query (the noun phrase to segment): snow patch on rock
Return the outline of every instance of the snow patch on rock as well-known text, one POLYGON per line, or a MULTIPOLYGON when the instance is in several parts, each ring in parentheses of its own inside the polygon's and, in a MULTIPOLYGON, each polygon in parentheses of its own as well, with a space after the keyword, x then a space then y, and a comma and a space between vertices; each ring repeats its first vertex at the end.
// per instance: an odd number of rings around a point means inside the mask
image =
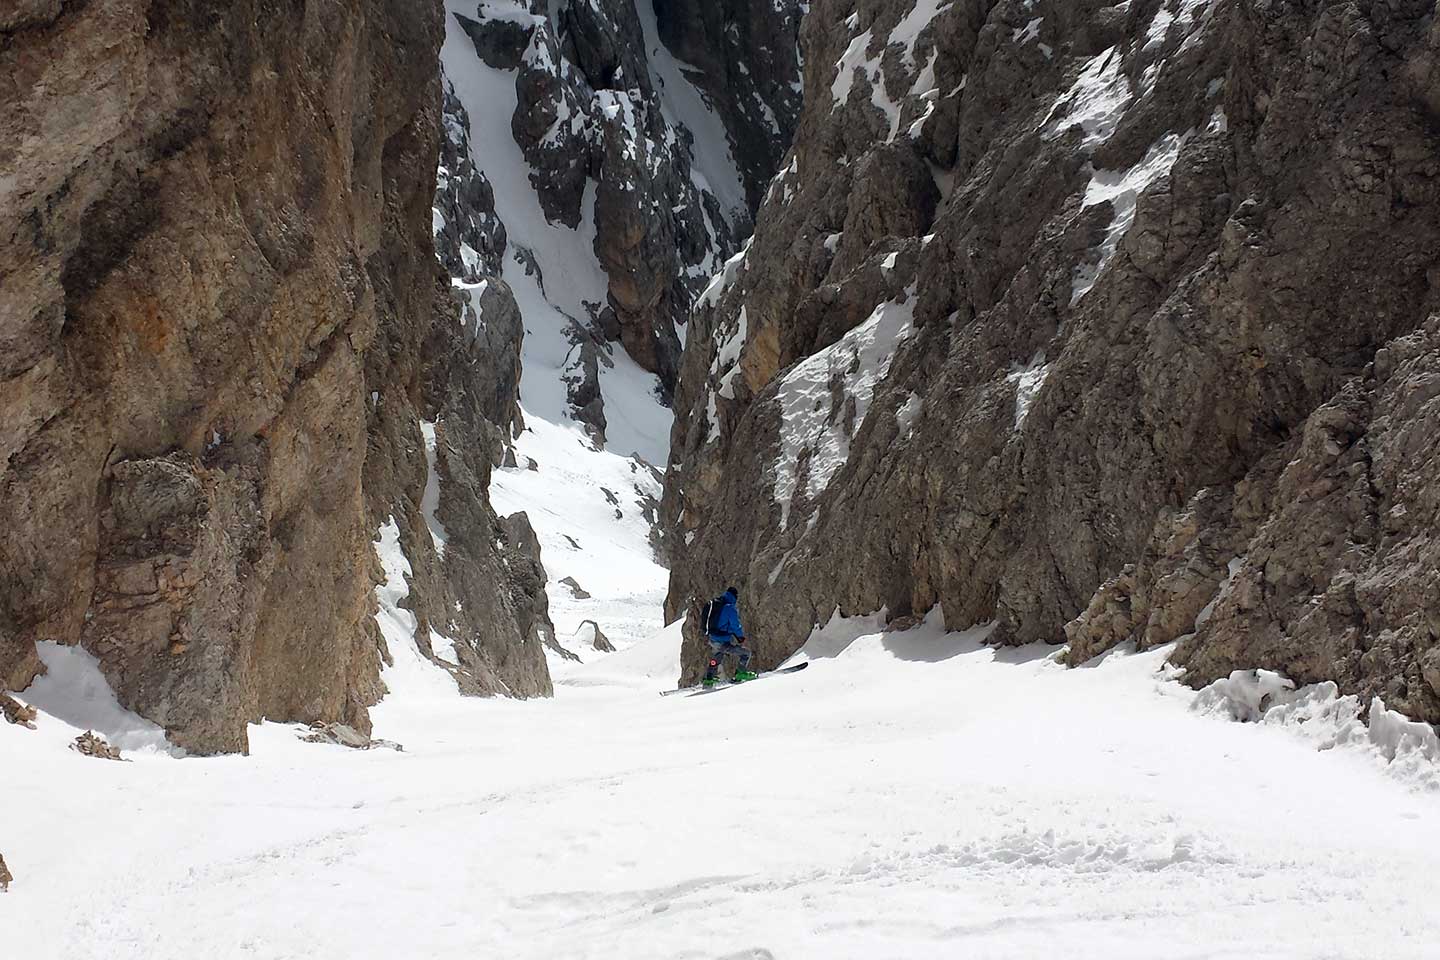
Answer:
POLYGON ((1082 209, 1108 201, 1112 204, 1112 218, 1101 243, 1089 251, 1085 259, 1075 269, 1072 281, 1071 306, 1076 305, 1093 287, 1118 250, 1120 242, 1134 222, 1138 197, 1149 185, 1171 170, 1189 133, 1167 135, 1150 147, 1142 159, 1131 167, 1123 170, 1093 170, 1082 203, 1082 209))
POLYGON ((913 285, 903 301, 887 301, 878 305, 866 321, 844 335, 839 341, 800 362, 780 379, 776 397, 781 419, 781 451, 774 468, 773 498, 781 506, 781 528, 787 528, 793 499, 800 492, 809 500, 818 496, 848 459, 851 438, 863 422, 876 388, 888 373, 896 348, 911 334, 915 296, 913 285), (808 454, 808 467, 802 482, 800 463, 803 454, 808 454), (840 393, 832 391, 832 383, 839 385, 840 393))

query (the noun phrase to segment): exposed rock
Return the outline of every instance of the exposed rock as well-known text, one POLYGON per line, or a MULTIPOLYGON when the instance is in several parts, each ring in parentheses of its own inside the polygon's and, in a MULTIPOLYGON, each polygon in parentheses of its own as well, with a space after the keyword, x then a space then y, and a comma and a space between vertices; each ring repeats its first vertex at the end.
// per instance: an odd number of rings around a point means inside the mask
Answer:
MULTIPOLYGON (((440 7, 339 0, 324 10, 240 0, 211 9, 94 0, 0 14, 9 27, 0 55, 0 286, 0 685, 22 690, 38 670, 36 639, 83 644, 95 655, 123 705, 165 726, 172 740, 193 753, 245 750, 247 721, 337 722, 368 732, 367 708, 382 692, 373 592, 373 531, 394 515, 415 573, 411 598, 426 624, 447 624, 436 608, 465 610, 455 626, 468 689, 534 695, 550 691, 543 657, 517 617, 530 600, 515 595, 486 494, 489 464, 517 423, 512 395, 519 323, 505 320, 506 292, 470 294, 472 311, 497 325, 466 333, 446 280, 437 291, 432 235, 441 116, 440 7), (440 451, 440 514, 453 536, 442 564, 420 507, 428 471, 420 418, 457 440, 440 451)), ((488 218, 490 194, 453 139, 441 202, 458 215, 441 230, 473 250, 475 272, 494 266, 505 253, 503 230, 488 218)))
POLYGON ((36 729, 37 712, 35 708, 19 702, 7 694, 0 693, 0 714, 8 723, 25 726, 30 729, 36 729))
MULTIPOLYGON (((747 144, 741 164, 750 187, 750 205, 740 196, 721 204, 696 168, 690 133, 675 125, 676 101, 688 92, 667 90, 651 59, 670 56, 658 43, 648 44, 644 19, 660 15, 677 42, 690 42, 710 32, 720 38, 726 23, 690 10, 676 20, 668 7, 645 9, 625 0, 583 0, 559 5, 530 0, 527 13, 488 14, 482 4, 474 17, 455 15, 479 58, 495 69, 514 72, 517 99, 509 129, 530 169, 529 178, 547 221, 576 229, 594 229, 594 252, 609 280, 604 302, 566 307, 578 329, 570 335, 581 348, 567 371, 573 408, 599 442, 604 442, 603 402, 596 381, 596 362, 608 363, 606 342, 616 339, 641 367, 656 374, 667 397, 678 375, 680 352, 677 324, 684 322, 694 297, 747 229, 761 188, 786 144, 799 101, 792 86, 798 71, 794 42, 799 3, 749 0, 731 4, 746 26, 739 47, 767 52, 756 77, 731 83, 694 74, 671 77, 674 84, 700 83, 715 98, 722 123, 729 122, 732 139, 747 144)), ((453 275, 471 281, 476 270, 499 277, 499 263, 484 254, 499 247, 485 233, 467 258, 445 260, 453 275)), ((545 286, 530 252, 516 249, 514 259, 545 286)), ((483 210, 493 211, 492 199, 479 187, 466 188, 483 210)), ((436 209, 448 229, 452 219, 442 203, 436 209)), ((463 110, 449 110, 447 115, 463 126, 463 110)), ((723 57, 724 70, 736 71, 734 63, 723 57)), ((721 168, 730 163, 728 156, 716 156, 721 168)))
POLYGON ((758 209, 764 190, 790 146, 800 114, 800 23, 810 4, 793 0, 655 0, 654 5, 660 39, 676 58, 694 68, 694 76, 720 113, 744 182, 750 208, 758 209))
POLYGON ((1435 684, 1440 635, 1440 477, 1440 317, 1431 317, 1421 329, 1385 344, 1364 372, 1348 381, 1307 419, 1275 487, 1273 509, 1247 544, 1232 580, 1216 600, 1213 614, 1175 654, 1192 681, 1200 684, 1252 666, 1279 671, 1301 685, 1332 679, 1364 701, 1380 695, 1389 708, 1418 719, 1440 722, 1440 685, 1435 684))
POLYGON ((573 577, 568 576, 563 578, 559 582, 566 587, 575 599, 591 599, 591 594, 585 591, 573 577))
POLYGON ((564 378, 573 418, 585 426, 586 431, 596 444, 603 445, 605 441, 606 420, 599 378, 600 362, 610 363, 601 346, 581 327, 573 325, 567 332, 579 360, 569 368, 564 378))
POLYGON ((565 660, 573 662, 581 662, 580 656, 559 643, 558 638, 548 638, 545 644, 546 648, 565 660))
POLYGON ((77 737, 71 745, 71 749, 85 756, 118 761, 123 759, 119 750, 111 745, 102 737, 95 734, 91 731, 86 731, 85 733, 77 737))
POLYGON ((316 723, 311 725, 310 732, 300 737, 304 742, 333 744, 353 749, 366 750, 382 748, 403 752, 403 746, 392 741, 372 738, 347 725, 338 723, 316 723))
POLYGON ((524 325, 511 289, 502 280, 488 279, 473 287, 456 285, 454 292, 461 304, 463 332, 472 345, 464 353, 477 366, 472 375, 476 385, 478 412, 487 420, 500 428, 497 437, 506 447, 525 427, 519 404, 519 391, 524 325))
POLYGON ((9 885, 14 879, 5 862, 3 856, 0 856, 0 893, 8 892, 9 885))
MULTIPOLYGON (((1440 151, 1434 138, 1437 37, 1403 0, 1363 8, 1272 6, 1238 0, 1180 12, 1161 5, 1085 8, 1048 1, 943 6, 927 24, 909 0, 817 1, 802 24, 806 100, 789 160, 766 192, 751 245, 716 278, 693 319, 682 364, 664 510, 673 573, 666 615, 677 616, 719 582, 740 585, 762 667, 779 663, 834 611, 908 616, 940 604, 950 625, 996 621, 995 642, 1071 641, 1075 661, 1127 640, 1144 647, 1182 639, 1176 656, 1197 684, 1240 668, 1280 669, 1300 683, 1334 678, 1346 693, 1379 693, 1412 716, 1440 721, 1431 652, 1440 641, 1434 488, 1430 382, 1438 369, 1426 323, 1440 308, 1440 151)), ((704 653, 691 624, 684 649, 684 681, 697 677, 704 653)))
POLYGON ((587 645, 600 652, 612 652, 616 649, 594 620, 584 620, 576 631, 577 641, 583 645, 587 645))
POLYGON ((496 214, 493 188, 483 171, 476 167, 471 153, 469 116, 454 92, 450 79, 443 77, 443 127, 432 222, 437 256, 451 277, 470 283, 499 275, 507 247, 507 236, 504 224, 496 214))

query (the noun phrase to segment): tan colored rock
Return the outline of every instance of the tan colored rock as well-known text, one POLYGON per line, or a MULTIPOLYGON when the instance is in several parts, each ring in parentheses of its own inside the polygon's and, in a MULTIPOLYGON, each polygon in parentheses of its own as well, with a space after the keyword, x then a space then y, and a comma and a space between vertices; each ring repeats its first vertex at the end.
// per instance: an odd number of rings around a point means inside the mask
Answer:
POLYGON ((118 761, 123 760, 120 751, 107 742, 102 736, 97 735, 92 731, 88 731, 77 737, 71 745, 71 749, 85 756, 118 761))
MULTIPOLYGON (((411 598, 429 624, 449 624, 434 608, 465 607, 455 629, 476 692, 548 693, 544 660, 518 615, 529 596, 495 589, 506 569, 484 467, 467 466, 501 449, 484 414, 512 420, 506 385, 484 384, 457 305, 436 268, 431 222, 439 138, 441 5, 341 0, 323 10, 239 0, 205 11, 124 0, 28 4, 0 21, 11 26, 0 57, 0 411, 0 688, 24 689, 39 669, 35 640, 79 643, 95 655, 122 705, 164 726, 172 742, 195 754, 245 750, 248 721, 338 722, 368 733, 368 707, 383 693, 372 581, 375 529, 395 515, 416 574, 411 598), (453 459, 441 454, 442 512, 459 527, 451 560, 440 564, 416 511, 428 472, 417 421, 424 417, 458 438, 453 459)), ((514 369, 507 353, 489 367, 514 369)))
POLYGON ((333 723, 317 723, 311 725, 311 732, 300 737, 303 741, 311 743, 323 743, 342 746, 352 749, 365 750, 380 748, 391 749, 402 753, 404 748, 399 744, 388 740, 372 738, 345 724, 333 723))
POLYGON ((3 856, 0 856, 0 893, 8 892, 9 885, 14 879, 5 862, 3 856))
POLYGON ((0 713, 7 722, 35 729, 36 725, 37 712, 35 708, 19 702, 7 694, 0 693, 0 713))

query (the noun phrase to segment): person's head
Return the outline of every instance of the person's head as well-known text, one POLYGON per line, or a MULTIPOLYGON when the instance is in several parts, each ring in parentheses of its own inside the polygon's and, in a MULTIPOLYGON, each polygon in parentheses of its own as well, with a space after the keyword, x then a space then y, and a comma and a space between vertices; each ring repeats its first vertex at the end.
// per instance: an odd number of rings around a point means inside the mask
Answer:
POLYGON ((731 598, 732 602, 738 601, 738 589, 732 585, 726 590, 726 595, 731 598))

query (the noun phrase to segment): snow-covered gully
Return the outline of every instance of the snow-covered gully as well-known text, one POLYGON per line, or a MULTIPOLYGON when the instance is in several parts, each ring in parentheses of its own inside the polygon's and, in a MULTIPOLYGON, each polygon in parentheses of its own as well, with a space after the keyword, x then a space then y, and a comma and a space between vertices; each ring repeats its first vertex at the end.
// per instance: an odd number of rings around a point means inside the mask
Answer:
POLYGON ((464 700, 416 672, 438 669, 419 660, 385 677, 395 691, 375 712, 376 735, 403 742, 404 753, 302 744, 288 725, 253 727, 253 756, 181 761, 142 750, 131 763, 98 763, 61 749, 77 731, 47 716, 37 733, 0 726, 7 767, 0 822, 27 826, 7 833, 7 858, 25 880, 0 900, 6 955, 34 958, 677 957, 1433 958, 1440 925, 1440 808, 1421 782, 1397 780, 1374 753, 1350 748, 1321 752, 1283 728, 1229 722, 1191 710, 1194 694, 1164 677, 1163 652, 1111 656, 1092 668, 1064 670, 1045 647, 998 651, 930 622, 903 634, 832 625, 812 640, 810 670, 711 698, 657 698, 677 671, 673 628, 590 663, 559 668, 554 701, 464 700))

